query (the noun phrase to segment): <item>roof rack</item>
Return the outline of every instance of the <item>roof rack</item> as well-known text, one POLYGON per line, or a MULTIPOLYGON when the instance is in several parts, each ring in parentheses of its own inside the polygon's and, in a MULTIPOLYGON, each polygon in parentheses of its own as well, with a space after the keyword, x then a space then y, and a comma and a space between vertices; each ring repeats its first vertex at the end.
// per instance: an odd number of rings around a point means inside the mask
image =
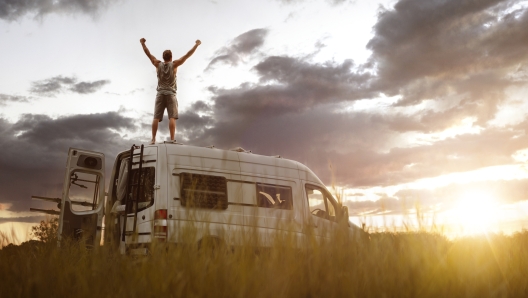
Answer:
POLYGON ((250 150, 246 150, 241 147, 238 147, 230 149, 230 151, 240 152, 247 153, 252 153, 252 151, 250 150))

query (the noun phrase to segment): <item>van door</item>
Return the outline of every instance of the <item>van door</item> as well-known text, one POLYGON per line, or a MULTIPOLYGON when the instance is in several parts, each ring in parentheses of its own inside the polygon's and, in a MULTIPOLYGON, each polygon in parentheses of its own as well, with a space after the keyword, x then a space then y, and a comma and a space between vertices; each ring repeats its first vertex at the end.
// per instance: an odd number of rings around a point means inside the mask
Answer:
POLYGON ((104 177, 105 163, 104 154, 82 149, 70 148, 69 150, 61 200, 59 205, 60 211, 58 235, 59 242, 64 238, 79 240, 83 240, 89 247, 99 245, 101 238, 102 222, 103 218, 105 194, 104 177))
POLYGON ((303 209, 303 201, 296 199, 300 196, 298 184, 294 181, 271 179, 242 175, 241 178, 244 181, 242 190, 244 203, 243 205, 244 225, 247 229, 248 235, 257 236, 258 246, 271 246, 278 237, 287 237, 288 241, 294 241, 293 245, 297 245, 302 237, 302 230, 303 214, 299 211, 303 209))
POLYGON ((305 186, 305 193, 309 208, 310 214, 308 220, 314 233, 317 238, 328 238, 331 232, 338 227, 338 221, 339 217, 337 213, 342 212, 338 203, 324 187, 306 183, 305 186))
POLYGON ((118 215, 120 250, 124 253, 125 245, 144 243, 150 243, 152 238, 152 229, 151 224, 154 217, 154 209, 153 207, 159 196, 158 192, 160 177, 157 165, 158 152, 157 147, 142 147, 133 145, 128 154, 124 154, 119 163, 119 169, 114 179, 115 191, 110 192, 114 203, 111 212, 118 215))

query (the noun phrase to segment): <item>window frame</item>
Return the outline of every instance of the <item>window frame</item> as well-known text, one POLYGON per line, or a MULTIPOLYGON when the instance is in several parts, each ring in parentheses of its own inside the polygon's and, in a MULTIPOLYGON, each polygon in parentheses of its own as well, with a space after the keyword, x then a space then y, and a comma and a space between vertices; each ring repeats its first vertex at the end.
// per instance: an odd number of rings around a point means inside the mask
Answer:
MULTIPOLYGON (((99 188, 101 183, 104 182, 102 175, 96 172, 90 171, 83 169, 78 168, 71 171, 70 173, 69 184, 67 192, 67 197, 70 202, 70 209, 74 212, 79 212, 92 211, 97 209, 101 203, 104 203, 104 199, 105 198, 101 199, 100 194, 100 190, 99 188), (84 179, 78 180, 82 183, 94 183, 93 194, 91 198, 92 202, 86 201, 78 200, 78 198, 72 198, 72 193, 77 197, 76 191, 72 191, 72 184, 82 188, 79 184, 72 183, 71 175, 77 173, 81 173, 87 175, 93 175, 96 179, 96 181, 84 181, 84 179), (74 208, 75 203, 87 203, 92 206, 84 206, 92 209, 87 209, 85 210, 74 208), (93 202, 94 196, 95 198, 95 205, 93 202)), ((86 187, 90 189, 90 186, 86 187)), ((83 178, 88 178, 87 176, 83 178)))
POLYGON ((257 182, 255 183, 256 199, 256 205, 258 208, 262 208, 278 210, 292 211, 294 209, 293 196, 293 190, 291 186, 285 185, 272 184, 268 183, 263 183, 257 182), (259 191, 259 185, 270 187, 275 187, 273 188, 279 187, 285 189, 289 189, 290 200, 289 209, 280 208, 274 207, 260 206, 259 203, 259 196, 261 195, 259 191))
POLYGON ((313 216, 333 222, 337 223, 339 220, 339 210, 338 206, 339 204, 331 194, 326 188, 321 186, 309 183, 305 183, 304 187, 308 205, 308 210, 311 216, 313 216), (310 198, 307 191, 309 187, 313 190, 319 190, 323 196, 323 202, 325 209, 325 217, 318 216, 312 213, 310 209, 310 198), (335 216, 333 216, 335 220, 331 219, 331 218, 328 212, 328 200, 332 201, 331 203, 334 210, 335 216))

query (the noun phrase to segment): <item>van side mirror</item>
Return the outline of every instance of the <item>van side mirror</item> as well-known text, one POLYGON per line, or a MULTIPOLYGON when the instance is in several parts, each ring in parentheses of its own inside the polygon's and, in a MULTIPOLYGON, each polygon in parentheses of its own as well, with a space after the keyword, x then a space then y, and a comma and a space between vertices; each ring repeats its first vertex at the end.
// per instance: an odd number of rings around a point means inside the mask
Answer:
POLYGON ((346 206, 342 206, 342 214, 345 219, 346 217, 348 221, 349 214, 348 207, 346 206))
POLYGON ((349 218, 349 214, 348 207, 346 206, 341 206, 341 208, 340 221, 345 222, 348 224, 349 218))

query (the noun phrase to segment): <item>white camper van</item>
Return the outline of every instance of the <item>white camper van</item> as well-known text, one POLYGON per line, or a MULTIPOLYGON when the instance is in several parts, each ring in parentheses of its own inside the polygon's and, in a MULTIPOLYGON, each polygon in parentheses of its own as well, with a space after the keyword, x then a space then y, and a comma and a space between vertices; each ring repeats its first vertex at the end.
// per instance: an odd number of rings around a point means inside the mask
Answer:
POLYGON ((86 239, 88 245, 98 245, 101 241, 104 216, 105 222, 104 244, 113 243, 124 253, 148 249, 149 244, 155 241, 174 243, 182 241, 180 232, 188 225, 208 227, 203 229, 198 228, 195 239, 198 244, 207 236, 230 245, 237 245, 235 233, 250 229, 257 232, 262 238, 262 245, 267 245, 266 239, 278 231, 286 229, 302 239, 309 229, 316 237, 322 238, 344 221, 352 234, 364 234, 362 230, 348 221, 348 209, 340 205, 314 173, 301 163, 276 156, 265 156, 254 154, 241 148, 223 150, 212 147, 198 147, 169 142, 151 145, 133 146, 117 156, 109 180, 105 179, 104 154, 71 147, 69 151, 62 198, 32 197, 36 199, 58 202, 60 211, 36 209, 31 210, 59 215, 59 239, 69 237, 86 239), (105 180, 109 182, 108 192, 105 193, 105 180))

